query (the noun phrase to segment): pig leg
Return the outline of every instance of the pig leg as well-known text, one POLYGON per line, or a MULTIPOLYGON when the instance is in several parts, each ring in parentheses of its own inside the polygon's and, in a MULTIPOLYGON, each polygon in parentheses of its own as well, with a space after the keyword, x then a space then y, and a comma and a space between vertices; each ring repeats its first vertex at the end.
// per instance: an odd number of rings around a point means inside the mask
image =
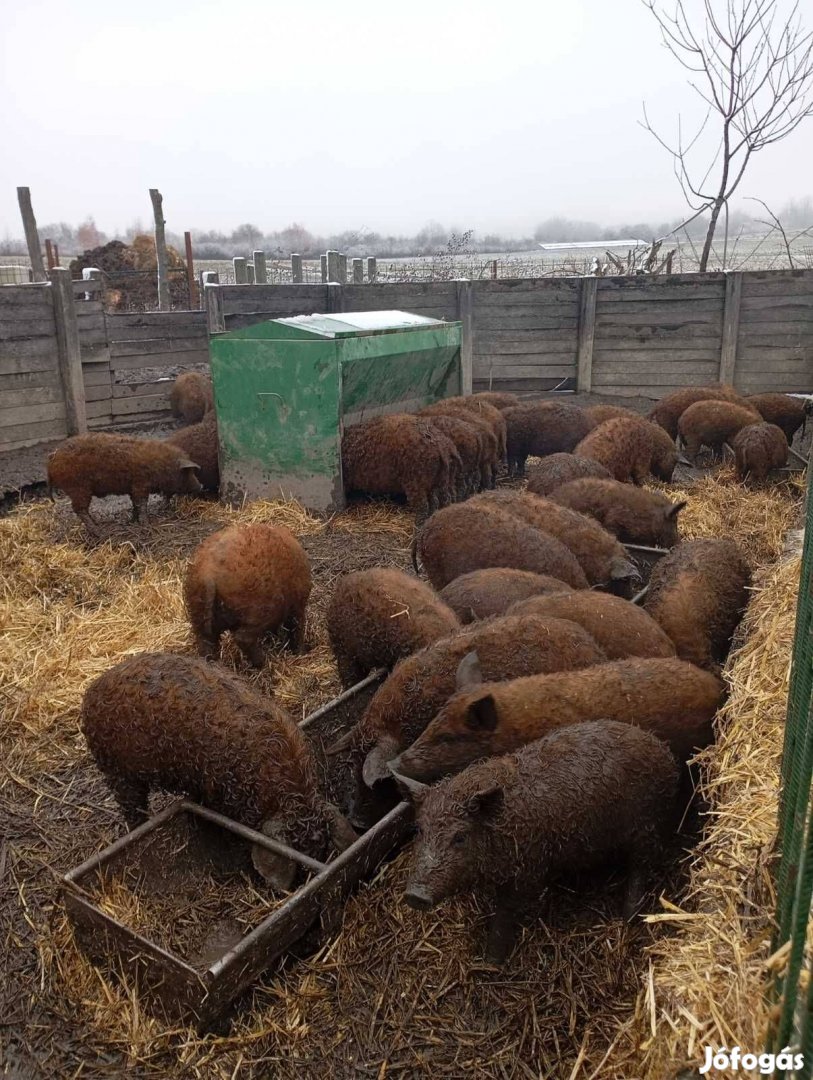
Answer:
POLYGON ((304 651, 306 623, 305 612, 304 607, 293 612, 290 618, 290 648, 296 655, 304 651))
POLYGON ((75 493, 70 496, 71 505, 73 510, 91 533, 95 533, 96 524, 90 514, 89 509, 92 497, 90 492, 84 492, 75 493))
POLYGON ((487 962, 498 966, 503 964, 508 958, 513 949, 516 942, 518 927, 517 899, 509 894, 497 900, 497 906, 489 924, 485 950, 485 958, 487 962))
POLYGON ((425 516, 429 511, 429 501, 426 494, 421 487, 408 483, 404 486, 404 493, 406 497, 409 507, 413 509, 418 516, 425 516))
POLYGON ((356 661, 349 657, 339 655, 337 658, 337 665, 341 682, 345 688, 351 687, 363 679, 367 672, 356 661))
POLYGON ((646 895, 650 868, 653 864, 660 848, 659 838, 655 830, 651 829, 638 836, 628 855, 628 874, 623 905, 623 916, 626 921, 631 920, 640 908, 646 895))
POLYGON ((233 633, 235 642, 248 661, 256 668, 261 668, 265 662, 265 653, 261 643, 261 635, 255 628, 241 628, 233 633))
POLYGON ((146 520, 146 509, 149 496, 149 492, 138 489, 134 489, 131 493, 131 499, 133 507, 132 514, 132 522, 139 523, 142 519, 142 510, 144 513, 144 520, 146 520))
POLYGON ((218 659, 220 648, 220 641, 219 636, 214 640, 197 633, 195 635, 195 645, 199 656, 206 659, 218 659))

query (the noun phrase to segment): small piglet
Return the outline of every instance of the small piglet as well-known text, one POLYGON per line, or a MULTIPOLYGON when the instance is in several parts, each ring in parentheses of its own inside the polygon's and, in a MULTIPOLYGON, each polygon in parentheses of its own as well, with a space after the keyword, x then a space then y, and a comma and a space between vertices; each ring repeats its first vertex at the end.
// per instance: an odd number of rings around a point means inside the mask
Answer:
POLYGON ((512 949, 516 935, 516 909, 523 901, 539 896, 557 874, 588 869, 620 854, 629 869, 623 914, 631 918, 643 898, 649 871, 658 860, 674 814, 679 781, 679 766, 666 745, 652 734, 623 723, 606 721, 576 724, 530 744, 515 753, 474 764, 460 774, 430 788, 404 780, 418 805, 419 837, 404 897, 409 905, 426 911, 452 895, 466 892, 487 893, 496 901, 496 911, 489 929, 486 958, 495 964, 504 961, 512 949))

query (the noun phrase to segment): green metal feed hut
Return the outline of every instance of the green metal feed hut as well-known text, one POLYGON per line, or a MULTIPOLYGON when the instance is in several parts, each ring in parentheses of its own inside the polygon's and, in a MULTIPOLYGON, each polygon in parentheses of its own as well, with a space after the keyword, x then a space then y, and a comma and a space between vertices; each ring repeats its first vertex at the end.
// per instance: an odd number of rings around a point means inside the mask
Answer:
POLYGON ((269 321, 213 336, 209 341, 221 456, 221 495, 233 503, 249 498, 293 497, 310 510, 340 510, 344 504, 341 462, 341 439, 344 428, 377 414, 415 410, 442 398, 461 393, 461 322, 448 323, 400 311, 378 311, 325 315, 317 314, 269 321))

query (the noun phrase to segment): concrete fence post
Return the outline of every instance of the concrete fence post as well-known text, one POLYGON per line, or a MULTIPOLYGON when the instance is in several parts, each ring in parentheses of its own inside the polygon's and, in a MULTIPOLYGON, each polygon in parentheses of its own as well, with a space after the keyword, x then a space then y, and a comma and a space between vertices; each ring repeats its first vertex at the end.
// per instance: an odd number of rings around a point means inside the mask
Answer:
POLYGON ((328 250, 326 254, 327 270, 327 281, 330 283, 341 283, 340 259, 340 255, 338 251, 332 250, 328 250))
POLYGON ((577 391, 590 393, 592 385, 592 370, 597 290, 598 278, 594 276, 588 276, 581 279, 577 348, 577 391))
POLYGON ((733 386, 735 381, 735 376, 743 279, 743 271, 726 271, 719 377, 720 383, 733 386))
POLYGON ((267 284, 267 268, 265 251, 260 250, 253 251, 253 263, 254 283, 263 285, 267 284))
POLYGON ((320 255, 320 265, 321 283, 328 283, 328 275, 327 254, 320 255))
POLYGON ((255 268, 253 262, 246 262, 246 284, 255 284, 255 268))
POLYGON ((86 408, 79 333, 70 271, 66 268, 53 267, 48 274, 51 285, 57 334, 58 362, 66 410, 67 431, 69 435, 83 434, 87 432, 86 408))
POLYGON ((361 258, 352 258, 352 280, 354 284, 362 284, 364 280, 363 259, 361 258))
POLYGON ((344 253, 339 253, 339 276, 338 280, 344 285, 347 281, 347 257, 344 253))
POLYGON ((367 262, 367 277, 368 283, 373 284, 377 282, 377 263, 375 257, 368 257, 367 262))
POLYGON ((303 275, 302 256, 299 254, 291 254, 291 266, 292 284, 302 283, 303 279, 303 275))
MULTIPOLYGON (((204 295, 204 305, 206 312, 208 333, 212 334, 222 332, 226 330, 221 289, 217 281, 206 280, 203 287, 204 295)), ((209 272, 210 276, 215 272, 209 272)))
POLYGON ((458 318, 462 324, 461 357, 461 395, 470 395, 473 391, 473 283, 467 279, 458 279, 457 284, 457 298, 458 318))
POLYGON ((234 257, 232 261, 233 263, 233 268, 235 284, 246 284, 248 279, 247 276, 247 265, 245 257, 234 257))

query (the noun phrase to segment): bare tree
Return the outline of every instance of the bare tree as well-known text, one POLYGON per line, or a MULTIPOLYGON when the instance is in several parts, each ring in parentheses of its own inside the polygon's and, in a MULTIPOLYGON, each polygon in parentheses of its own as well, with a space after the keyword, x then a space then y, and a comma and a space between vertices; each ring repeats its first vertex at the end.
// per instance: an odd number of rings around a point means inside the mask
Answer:
POLYGON ((673 158, 674 170, 688 204, 699 214, 711 211, 700 259, 699 271, 706 271, 719 218, 739 184, 753 155, 790 134, 813 110, 813 32, 804 31, 796 1, 784 13, 780 0, 703 0, 704 26, 693 26, 685 0, 676 0, 673 14, 665 12, 658 0, 642 0, 658 22, 664 45, 692 76, 689 83, 707 105, 706 117, 690 137, 684 133, 679 115, 676 142, 669 142, 652 127, 644 105, 644 126, 673 158), (717 142, 709 150, 701 138, 708 128, 717 142))

